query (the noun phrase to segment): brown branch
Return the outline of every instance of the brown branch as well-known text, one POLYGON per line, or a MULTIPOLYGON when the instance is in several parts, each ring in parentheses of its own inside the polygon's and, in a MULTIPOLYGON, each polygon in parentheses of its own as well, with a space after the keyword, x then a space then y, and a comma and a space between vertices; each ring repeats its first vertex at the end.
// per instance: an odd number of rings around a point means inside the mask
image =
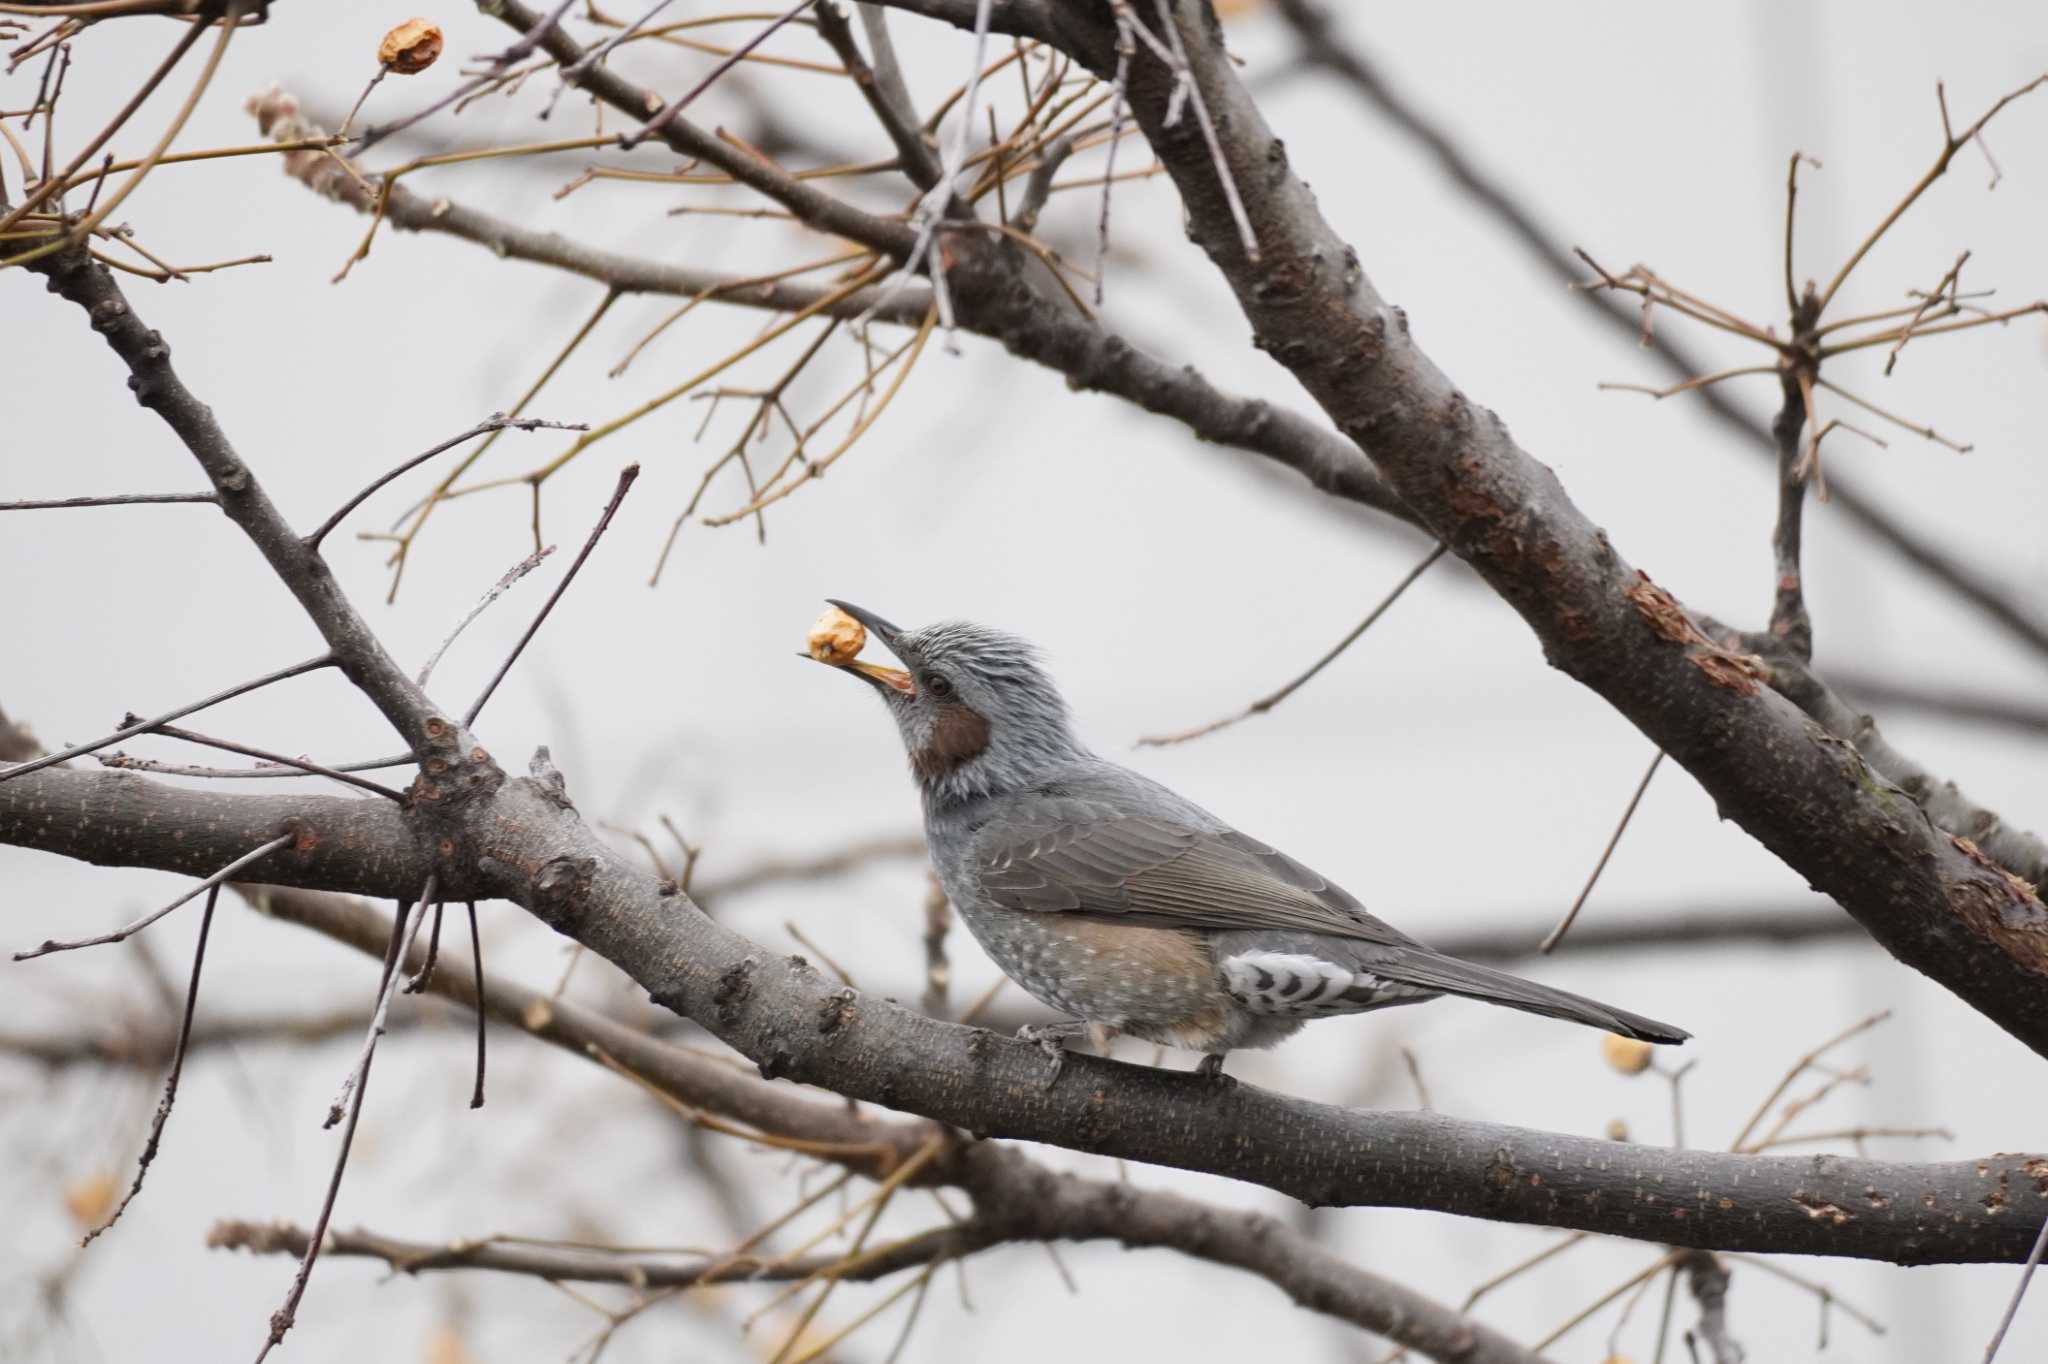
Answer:
MULTIPOLYGON (((1463 1364, 1539 1364, 1538 1358, 1497 1333, 1389 1280, 1356 1268, 1271 1217, 1222 1209, 1126 1183, 1088 1180, 1051 1170, 1011 1147, 981 1143, 956 1145, 919 1173, 916 1184, 961 1186, 974 1196, 976 1213, 951 1242, 912 1242, 935 1253, 962 1254, 1012 1240, 1117 1240, 1129 1246, 1168 1248, 1265 1277, 1302 1306, 1354 1323, 1436 1358, 1463 1364)), ((927 1124, 871 1119, 741 1072, 699 1052, 665 1043, 582 1007, 487 976, 481 976, 483 1008, 502 1022, 583 1058, 613 1056, 635 1076, 689 1107, 844 1153, 831 1158, 870 1177, 885 1175, 930 1140, 927 1124)), ((264 887, 237 887, 260 909, 375 955, 390 938, 390 918, 366 904, 338 895, 264 887)), ((527 1272, 503 1258, 513 1248, 477 1243, 464 1247, 432 1247, 430 1258, 388 1263, 404 1271, 469 1266, 527 1272)), ((427 988, 468 1008, 478 1006, 474 978, 457 965, 436 975, 427 988)), ((703 1280, 709 1266, 675 1267, 643 1262, 650 1284, 703 1280)), ((599 1272, 586 1275, 563 1263, 561 1278, 607 1277, 632 1262, 615 1258, 577 1263, 599 1272)), ((330 1253, 352 1254, 372 1243, 342 1232, 330 1238, 330 1253)), ((246 1245, 265 1234, 243 1223, 217 1245, 246 1245)), ((299 1241, 265 1250, 303 1250, 299 1241)), ((909 1255, 889 1268, 924 1262, 909 1255)))
MULTIPOLYGON (((1801 440, 1811 405, 1811 376, 1796 366, 1789 365, 1781 371, 1782 404, 1773 425, 1779 457, 1777 513, 1771 538, 1774 566, 1774 594, 1769 631, 1802 659, 1812 657, 1813 628, 1803 597, 1802 562, 1802 521, 1808 471, 1801 440)), ((1813 448, 1817 451, 1818 433, 1816 428, 1813 448)))
POLYGON ((1889 786, 1904 794, 1947 834, 1970 844, 1963 854, 1989 860, 2037 887, 2048 883, 2048 842, 2031 833, 2008 826, 1998 814, 1966 797, 1952 781, 1944 781, 1891 745, 1880 732, 1874 719, 1847 704, 1800 660, 1768 654, 1771 686, 1835 736, 1847 742, 1889 786))
POLYGON ((815 13, 819 35, 831 46, 895 148, 907 176, 920 190, 930 190, 940 182, 941 168, 935 149, 927 142, 909 103, 899 70, 892 81, 884 81, 861 53, 844 13, 830 0, 819 0, 815 13))
MULTIPOLYGON (((698 1021, 773 1075, 814 1083, 973 1131, 1065 1145, 1249 1180, 1319 1203, 1411 1206, 1723 1249, 1827 1253, 1916 1260, 2020 1258, 2026 1251, 2023 1217, 1992 1218, 1979 1203, 1992 1180, 2010 1180, 2015 1213, 2048 1203, 2018 1171, 2025 1155, 1937 1165, 1832 1160, 1824 1169, 1802 1160, 1657 1150, 1430 1116, 1341 1110, 1240 1086, 1221 1095, 1191 1076, 1086 1057, 1068 1059, 1069 1079, 1045 1089, 1041 1056, 1032 1046, 934 1021, 824 979, 801 962, 768 952, 691 910, 672 887, 623 859, 562 807, 563 794, 552 783, 522 777, 471 808, 465 835, 480 851, 485 894, 513 898, 627 970, 658 1002, 698 1021), (1651 1186, 1694 1188, 1741 1208, 1737 1218, 1663 1217, 1646 1213, 1638 1196, 1651 1186), (1369 1145, 1389 1158, 1365 1164, 1337 1158, 1369 1145), (1916 1190, 1876 1208, 1859 1191, 1916 1190), (1237 1131, 1266 1134, 1247 1146, 1218 1137, 1237 1131), (790 1019, 819 1020, 793 1030, 790 1019)), ((270 798, 198 793, 217 810, 270 798)), ((97 836, 119 847, 131 830, 102 820, 97 836)), ((445 992, 462 973, 443 969, 434 987, 445 992)), ((390 803, 362 800, 386 814, 390 803)), ((139 817, 160 824, 160 810, 139 817)))

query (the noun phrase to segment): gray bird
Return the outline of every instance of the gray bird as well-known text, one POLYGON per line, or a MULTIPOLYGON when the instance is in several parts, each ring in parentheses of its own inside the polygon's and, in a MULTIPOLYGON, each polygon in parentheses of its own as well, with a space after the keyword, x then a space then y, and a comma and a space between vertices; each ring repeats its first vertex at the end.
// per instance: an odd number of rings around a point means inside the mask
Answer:
POLYGON ((1051 1057, 1056 1078, 1066 1039, 1094 1027, 1203 1053, 1201 1072, 1215 1078, 1232 1048, 1273 1046, 1313 1019, 1427 1001, 1449 994, 1575 1022, 1653 1043, 1682 1043, 1690 1034, 1667 1024, 1434 951, 1374 916, 1342 888, 1152 780, 1092 754, 1074 737, 1067 707, 1032 647, 1012 635, 960 621, 906 631, 859 607, 833 601, 880 639, 906 668, 853 661, 836 665, 872 684, 899 726, 923 799, 928 850, 944 890, 979 943, 1003 971, 1036 999, 1077 1021, 1024 1030, 1051 1057))

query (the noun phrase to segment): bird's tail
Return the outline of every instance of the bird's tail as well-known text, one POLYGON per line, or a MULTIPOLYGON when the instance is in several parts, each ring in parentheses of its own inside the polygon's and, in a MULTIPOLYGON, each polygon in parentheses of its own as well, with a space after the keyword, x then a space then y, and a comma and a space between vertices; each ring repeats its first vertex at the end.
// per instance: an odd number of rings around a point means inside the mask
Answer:
POLYGON ((1686 1041, 1691 1035, 1680 1028, 1478 964, 1421 950, 1407 949, 1375 961, 1369 968, 1375 975, 1539 1015, 1575 1022, 1651 1043, 1674 1044, 1686 1041))

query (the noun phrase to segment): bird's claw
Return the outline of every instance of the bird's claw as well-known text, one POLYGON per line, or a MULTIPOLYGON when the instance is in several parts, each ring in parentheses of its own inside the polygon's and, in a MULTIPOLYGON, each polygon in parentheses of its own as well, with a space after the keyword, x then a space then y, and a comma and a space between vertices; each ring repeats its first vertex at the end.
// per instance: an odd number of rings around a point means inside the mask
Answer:
POLYGON ((1053 1087, 1063 1070, 1066 1058, 1065 1042, 1085 1030, 1086 1025, 1077 1023, 1027 1025, 1020 1027, 1016 1035, 1018 1039, 1035 1045, 1047 1058, 1049 1068, 1041 1085, 1045 1090, 1053 1087))
POLYGON ((1225 1073, 1223 1067, 1225 1058, 1223 1053, 1211 1053, 1204 1055, 1194 1072, 1202 1079, 1218 1090, 1225 1090, 1235 1087, 1237 1080, 1225 1073))

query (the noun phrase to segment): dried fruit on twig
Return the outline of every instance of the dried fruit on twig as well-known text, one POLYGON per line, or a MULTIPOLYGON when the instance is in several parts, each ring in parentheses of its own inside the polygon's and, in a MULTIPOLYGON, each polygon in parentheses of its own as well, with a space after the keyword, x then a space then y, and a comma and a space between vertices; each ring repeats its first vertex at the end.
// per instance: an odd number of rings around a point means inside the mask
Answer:
POLYGON ((860 622, 836 607, 832 607, 823 612, 811 629, 807 638, 807 652, 815 660, 836 666, 843 666, 856 658, 866 643, 866 630, 860 622))
POLYGON ((1639 1074, 1648 1069, 1652 1062, 1653 1049, 1650 1043, 1610 1033, 1605 1036, 1602 1045, 1604 1057, 1610 1066, 1622 1074, 1631 1075, 1639 1074))
POLYGON ((378 49, 378 61, 387 71, 408 75, 424 71, 436 62, 445 44, 440 27, 427 19, 415 17, 407 20, 393 28, 385 35, 378 49))

